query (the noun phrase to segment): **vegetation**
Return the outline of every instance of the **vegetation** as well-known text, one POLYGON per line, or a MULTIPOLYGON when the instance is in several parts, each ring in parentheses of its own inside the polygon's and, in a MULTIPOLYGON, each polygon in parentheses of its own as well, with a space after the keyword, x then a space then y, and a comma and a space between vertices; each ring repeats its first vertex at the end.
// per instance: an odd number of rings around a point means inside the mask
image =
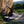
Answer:
POLYGON ((19 13, 23 13, 24 11, 24 9, 20 9, 16 10, 12 10, 16 13, 18 12, 19 13))
POLYGON ((19 10, 21 14, 22 13, 24 12, 24 3, 23 5, 19 4, 16 4, 11 7, 15 9, 13 11, 15 12, 19 12, 19 10))
MULTIPOLYGON (((18 13, 23 13, 24 11, 24 7, 23 9, 24 5, 23 3, 23 5, 19 4, 16 4, 11 7, 14 8, 13 12, 18 13)), ((15 24, 19 24, 19 22, 14 22, 16 23, 12 23, 14 24, 17 23, 15 24)), ((1 20, 3 16, 0 16, 0 20, 1 20)), ((13 21, 12 19, 10 22, 13 21)), ((22 24, 24 24, 23 22, 22 24)), ((0 24, 1 24, 1 23, 0 22, 0 24)))
POLYGON ((24 24, 24 23, 17 22, 15 22, 13 23, 11 24, 24 24))
MULTIPOLYGON (((24 3, 23 5, 19 4, 16 4, 11 7, 14 8, 13 12, 18 13, 23 13, 24 11, 24 3)), ((1 20, 3 16, 0 16, 0 20, 1 20)))
MULTIPOLYGON (((13 23, 11 24, 24 24, 24 23, 17 22, 15 22, 13 23)), ((1 22, 0 24, 8 24, 10 23, 5 23, 1 22)))

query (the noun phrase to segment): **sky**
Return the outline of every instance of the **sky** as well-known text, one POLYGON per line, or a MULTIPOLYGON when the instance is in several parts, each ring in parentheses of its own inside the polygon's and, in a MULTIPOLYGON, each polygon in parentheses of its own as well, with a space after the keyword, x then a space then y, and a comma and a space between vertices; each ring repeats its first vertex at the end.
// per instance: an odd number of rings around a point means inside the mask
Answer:
POLYGON ((13 0, 13 2, 24 1, 22 0, 13 0))

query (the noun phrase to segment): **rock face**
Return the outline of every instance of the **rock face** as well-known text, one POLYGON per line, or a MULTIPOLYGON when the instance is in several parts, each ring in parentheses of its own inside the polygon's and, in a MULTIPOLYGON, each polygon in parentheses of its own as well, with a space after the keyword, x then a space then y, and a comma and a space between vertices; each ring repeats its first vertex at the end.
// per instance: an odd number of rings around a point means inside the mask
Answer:
POLYGON ((2 13, 3 10, 5 16, 6 13, 8 14, 10 12, 10 9, 8 9, 12 7, 12 4, 13 4, 13 0, 0 0, 0 8, 1 10, 0 11, 2 13), (8 8, 8 7, 10 7, 8 8))

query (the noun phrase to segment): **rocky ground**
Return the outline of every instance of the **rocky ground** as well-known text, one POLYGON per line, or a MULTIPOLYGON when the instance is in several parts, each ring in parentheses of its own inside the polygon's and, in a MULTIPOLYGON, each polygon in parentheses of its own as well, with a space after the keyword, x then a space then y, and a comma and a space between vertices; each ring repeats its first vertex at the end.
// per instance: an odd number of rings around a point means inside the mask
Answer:
MULTIPOLYGON (((11 20, 10 24, 15 22, 19 22, 24 23, 24 16, 22 16, 21 19, 12 21, 11 20)), ((19 16, 17 15, 19 14, 13 13, 15 14, 11 17, 15 17, 14 18, 19 16)), ((1 23, 8 23, 4 21, 3 22, 3 18, 0 22, 1 23)))

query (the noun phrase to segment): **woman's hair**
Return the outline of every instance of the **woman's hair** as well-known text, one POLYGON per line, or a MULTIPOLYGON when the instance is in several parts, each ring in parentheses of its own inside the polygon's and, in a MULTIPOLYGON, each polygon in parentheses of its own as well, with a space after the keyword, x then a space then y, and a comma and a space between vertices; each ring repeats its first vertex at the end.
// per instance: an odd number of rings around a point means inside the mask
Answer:
POLYGON ((10 13, 10 11, 11 9, 10 9, 7 11, 7 9, 6 6, 10 7, 11 8, 13 3, 13 0, 9 0, 9 3, 7 4, 8 0, 2 0, 2 6, 1 9, 2 11, 1 12, 2 15, 4 15, 4 13, 5 13, 5 15, 7 15, 7 13, 10 13), (4 10, 5 9, 5 11, 4 10), (5 12, 3 13, 3 12, 5 12), (6 13, 6 12, 8 12, 6 13), (6 4, 7 4, 7 5, 6 4))

